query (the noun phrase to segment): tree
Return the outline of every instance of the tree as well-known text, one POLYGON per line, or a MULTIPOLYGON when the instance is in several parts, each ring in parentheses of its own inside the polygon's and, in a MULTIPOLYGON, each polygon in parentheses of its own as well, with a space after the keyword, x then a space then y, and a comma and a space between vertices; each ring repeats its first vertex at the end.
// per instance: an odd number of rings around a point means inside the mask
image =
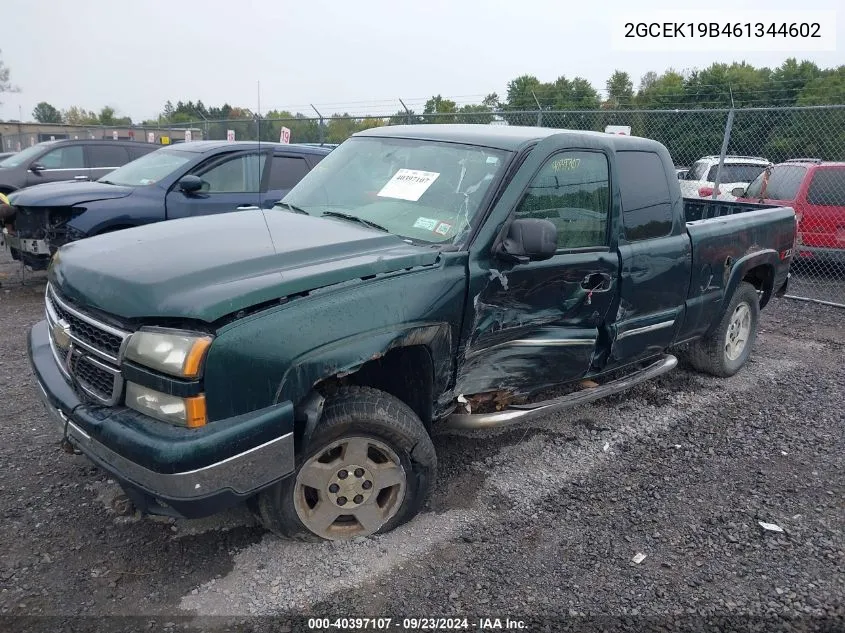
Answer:
POLYGON ((845 103, 845 66, 840 66, 835 69, 826 71, 821 75, 810 80, 804 85, 797 98, 797 105, 831 105, 845 103))
POLYGON ((10 74, 10 70, 3 62, 0 58, 0 94, 7 92, 12 93, 21 91, 18 87, 12 85, 9 80, 10 74))
POLYGON ((77 106, 73 106, 63 111, 62 118, 66 124, 82 126, 88 125, 99 125, 99 117, 92 111, 88 111, 77 106))
POLYGON ((608 105, 612 108, 622 108, 629 107, 633 100, 633 84, 628 73, 616 69, 606 83, 606 90, 608 94, 608 105))
POLYGON ((50 104, 46 102, 41 102, 37 104, 32 113, 33 118, 40 123, 51 123, 58 124, 62 123, 62 115, 60 111, 50 104))
MULTIPOLYGON (((440 115, 445 114, 454 114, 457 110, 457 105, 455 101, 444 98, 439 94, 428 99, 424 106, 423 114, 428 115, 436 114, 440 115)), ((424 120, 428 123, 455 123, 455 116, 433 116, 424 120)))
POLYGON ((498 110, 501 106, 501 104, 498 96, 495 92, 487 95, 482 101, 481 105, 485 106, 493 110, 498 110))
POLYGON ((788 58, 782 65, 772 71, 770 78, 770 91, 772 104, 778 106, 787 106, 796 104, 801 99, 801 93, 808 84, 822 76, 823 72, 814 62, 808 61, 799 62, 794 58, 788 58))
POLYGON ((536 110, 536 104, 534 96, 538 92, 542 84, 536 76, 526 74, 518 77, 511 81, 507 85, 507 108, 511 110, 536 110))

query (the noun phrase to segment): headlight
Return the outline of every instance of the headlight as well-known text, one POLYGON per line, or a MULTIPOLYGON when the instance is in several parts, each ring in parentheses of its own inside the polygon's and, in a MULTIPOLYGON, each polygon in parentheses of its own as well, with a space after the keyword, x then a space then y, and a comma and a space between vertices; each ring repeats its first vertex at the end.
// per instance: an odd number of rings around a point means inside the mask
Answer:
POLYGON ((203 360, 212 340, 210 336, 180 331, 148 328, 140 330, 132 335, 125 351, 125 358, 155 370, 181 378, 197 378, 200 374, 203 360))
POLYGON ((204 426, 207 420, 206 416, 205 395, 200 395, 188 398, 183 398, 163 393, 132 382, 126 382, 126 406, 137 411, 159 420, 177 425, 193 428, 204 426))

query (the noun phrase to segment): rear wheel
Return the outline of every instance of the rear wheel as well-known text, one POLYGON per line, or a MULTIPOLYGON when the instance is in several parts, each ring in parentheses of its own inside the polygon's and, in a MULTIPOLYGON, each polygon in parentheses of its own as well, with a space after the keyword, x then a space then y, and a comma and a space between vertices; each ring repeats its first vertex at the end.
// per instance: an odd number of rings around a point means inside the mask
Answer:
POLYGON ((296 474, 260 494, 255 504, 259 518, 265 527, 282 536, 310 540, 344 540, 390 531, 413 517, 421 508, 427 497, 436 472, 436 456, 432 442, 422 422, 406 404, 385 392, 365 387, 344 387, 326 403, 322 417, 313 436, 298 459, 296 474))
POLYGON ((686 354, 688 363, 697 370, 721 377, 729 377, 738 372, 745 364, 750 356, 757 332, 759 316, 759 298, 756 288, 748 282, 742 282, 737 288, 728 307, 718 325, 710 335, 691 344, 686 354))

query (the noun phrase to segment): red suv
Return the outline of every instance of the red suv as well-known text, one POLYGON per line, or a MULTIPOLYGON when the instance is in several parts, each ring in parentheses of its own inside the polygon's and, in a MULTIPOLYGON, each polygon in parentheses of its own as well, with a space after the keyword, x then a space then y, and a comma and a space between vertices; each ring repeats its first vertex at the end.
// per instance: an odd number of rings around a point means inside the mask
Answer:
POLYGON ((735 189, 733 193, 738 196, 738 201, 755 202, 790 206, 794 208, 799 225, 797 241, 797 257, 806 260, 822 260, 845 265, 845 162, 825 162, 818 159, 799 158, 790 160, 770 167, 759 176, 743 191, 735 189))

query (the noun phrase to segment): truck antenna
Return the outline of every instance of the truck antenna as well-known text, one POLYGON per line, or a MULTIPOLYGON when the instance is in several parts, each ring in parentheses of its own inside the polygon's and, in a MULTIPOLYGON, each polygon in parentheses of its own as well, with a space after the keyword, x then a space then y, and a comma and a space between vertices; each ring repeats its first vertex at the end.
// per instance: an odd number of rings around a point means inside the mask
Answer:
POLYGON ((262 209, 262 200, 261 183, 263 174, 262 170, 258 169, 261 165, 261 128, 260 123, 261 119, 260 98, 260 79, 257 82, 257 101, 256 124, 258 146, 257 176, 258 174, 258 205, 259 209, 262 209))

